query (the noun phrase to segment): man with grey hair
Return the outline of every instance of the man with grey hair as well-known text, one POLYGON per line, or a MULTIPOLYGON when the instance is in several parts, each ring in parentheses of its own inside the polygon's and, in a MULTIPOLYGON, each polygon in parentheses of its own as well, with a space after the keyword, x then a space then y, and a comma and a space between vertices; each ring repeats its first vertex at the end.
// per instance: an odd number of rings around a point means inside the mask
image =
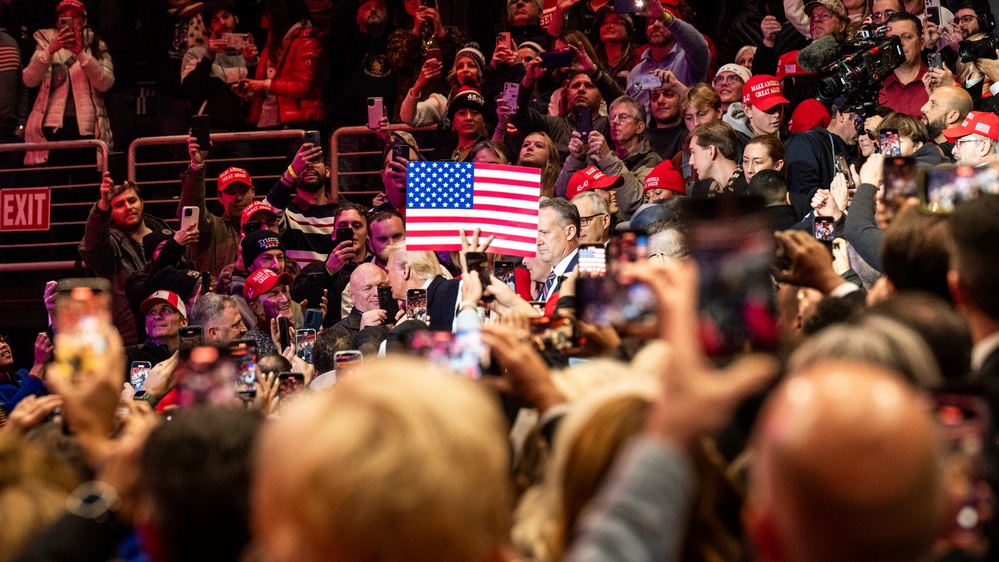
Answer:
POLYGON ((552 198, 541 202, 539 210, 537 257, 544 262, 552 264, 549 274, 538 296, 537 301, 546 302, 559 289, 562 276, 573 270, 578 263, 578 254, 580 223, 580 214, 576 207, 565 198, 552 198))
POLYGON ((942 134, 955 145, 952 152, 956 164, 960 166, 976 166, 996 162, 999 151, 999 116, 990 112, 970 111, 959 126, 944 130, 942 134))
POLYGON ((607 200, 593 190, 589 190, 575 196, 571 201, 578 210, 580 217, 579 243, 584 244, 605 244, 609 239, 611 219, 607 200))
POLYGON ((190 313, 190 324, 202 327, 205 341, 221 346, 227 345, 233 340, 242 338, 247 333, 247 328, 243 321, 240 313, 237 299, 231 296, 212 293, 208 293, 200 296, 196 301, 190 313))
POLYGON ((609 176, 620 176, 625 182, 616 190, 618 204, 625 213, 633 213, 642 203, 642 185, 650 171, 663 160, 645 137, 645 105, 628 96, 622 96, 611 102, 607 117, 610 127, 610 139, 614 146, 612 151, 605 137, 597 132, 591 132, 585 140, 577 132, 573 133, 569 145, 569 155, 561 172, 567 177, 591 164, 609 176))

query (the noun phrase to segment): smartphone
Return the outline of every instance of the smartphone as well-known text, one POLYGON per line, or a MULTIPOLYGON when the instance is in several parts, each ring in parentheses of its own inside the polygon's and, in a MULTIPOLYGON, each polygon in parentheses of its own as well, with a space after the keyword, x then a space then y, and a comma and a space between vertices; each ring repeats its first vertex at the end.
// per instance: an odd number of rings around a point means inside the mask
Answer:
POLYGON ((502 282, 506 284, 512 291, 516 292, 516 282, 515 265, 513 262, 505 261, 495 261, 493 264, 493 275, 502 282))
POLYGON ((371 129, 377 129, 380 125, 381 120, 384 115, 383 100, 381 97, 369 97, 367 100, 367 126, 371 129))
POLYGON ((278 384, 277 395, 281 400, 282 403, 286 403, 287 401, 292 399, 305 390, 305 377, 303 373, 285 372, 278 373, 278 384))
POLYGON ((296 355, 302 359, 307 363, 312 364, 312 350, 315 342, 317 331, 314 329, 306 329, 304 328, 296 330, 296 355))
POLYGON ((579 278, 583 278, 604 277, 607 273, 607 254, 606 249, 603 244, 580 244, 578 251, 578 256, 579 278))
MULTIPOLYGON (((470 274, 474 271, 478 276, 483 288, 487 287, 491 281, 492 272, 492 268, 489 263, 487 254, 484 252, 466 252, 465 256, 467 268, 470 274)), ((492 301, 492 296, 483 295, 482 300, 486 302, 492 301)))
POLYGON ((188 326, 182 326, 178 329, 179 347, 182 355, 194 348, 203 344, 203 330, 201 326, 190 325, 188 326))
POLYGON ((244 400, 251 399, 256 396, 256 370, 257 348, 256 342, 251 339, 232 340, 229 345, 230 355, 235 363, 234 379, 236 384, 236 394, 244 400))
POLYGON ((144 361, 132 361, 130 369, 130 383, 136 391, 142 390, 146 379, 152 366, 150 362, 144 361))
POLYGON ((930 54, 929 58, 930 68, 937 68, 942 69, 943 67, 942 55, 938 52, 934 52, 930 54))
POLYGON ((851 171, 845 157, 841 154, 837 154, 836 157, 835 167, 837 172, 843 173, 847 183, 848 190, 853 191, 857 188, 856 187, 851 171))
POLYGON ((321 305, 323 294, 325 287, 326 275, 321 272, 308 273, 307 281, 308 281, 306 297, 307 305, 307 310, 321 310, 321 305))
POLYGON ((445 331, 423 331, 414 332, 409 336, 408 343, 411 352, 425 358, 431 363, 450 370, 463 377, 473 380, 481 379, 483 369, 488 367, 489 361, 489 352, 487 347, 482 343, 480 330, 470 330, 453 333, 445 331))
POLYGON ((184 231, 192 225, 197 225, 199 221, 199 216, 200 214, 199 207, 195 206, 183 206, 180 227, 180 231, 184 231))
POLYGON ((221 39, 225 42, 227 50, 237 51, 241 51, 250 44, 249 34, 241 33, 223 33, 221 39))
POLYGON ((192 349, 187 357, 177 365, 178 395, 178 406, 185 407, 202 404, 221 405, 228 405, 236 402, 236 364, 232 357, 224 354, 217 347, 201 345, 192 349))
POLYGON ((49 366, 48 374, 61 377, 74 383, 79 381, 81 373, 95 373, 107 367, 107 360, 111 345, 104 333, 111 328, 111 286, 108 280, 103 278, 74 278, 58 280, 55 289, 57 293, 54 326, 55 335, 53 361, 49 366))
POLYGON ((940 0, 924 0, 924 12, 926 15, 926 21, 932 22, 938 26, 941 24, 940 13, 941 13, 940 6, 940 0))
POLYGON ((67 28, 71 27, 73 22, 73 17, 60 17, 58 20, 58 26, 60 29, 67 28))
POLYGON ((662 88, 663 84, 661 79, 654 74, 643 74, 636 77, 634 82, 636 89, 641 89, 648 90, 662 88))
POLYGON ((441 48, 429 48, 426 52, 426 60, 434 60, 443 61, 443 56, 441 48))
POLYGON ((242 228, 244 234, 247 234, 258 231, 263 227, 263 223, 260 221, 247 221, 242 228))
POLYGON ((592 119, 592 113, 590 108, 578 108, 574 110, 574 114, 576 121, 576 129, 580 134, 583 141, 587 140, 589 133, 593 130, 592 119))
POLYGON ((514 109, 518 108, 518 103, 520 88, 520 84, 516 82, 505 82, 502 97, 505 101, 508 107, 514 109))
POLYGON ((615 13, 626 13, 630 14, 644 11, 645 7, 645 2, 642 0, 614 0, 613 7, 615 13))
POLYGON ((504 46, 509 49, 513 50, 513 45, 510 32, 499 32, 496 39, 496 47, 498 48, 504 46))
POLYGON ((436 8, 436 0, 421 0, 421 6, 432 8, 436 8))
POLYGON ((561 352, 577 346, 578 342, 574 334, 574 324, 570 318, 535 317, 530 319, 530 329, 532 344, 539 351, 551 350, 561 352))
POLYGON ((992 167, 973 168, 949 165, 920 171, 918 183, 924 210, 936 213, 950 213, 961 203, 974 200, 984 193, 994 194, 999 193, 999 171, 992 167))
POLYGON ((378 296, 379 308, 386 312, 386 324, 395 324, 397 315, 399 310, 398 301, 393 297, 392 290, 392 286, 379 286, 377 290, 378 296))
POLYGON ((577 281, 577 314, 587 323, 604 326, 613 326, 621 332, 640 337, 651 337, 655 336, 656 312, 656 301, 653 293, 646 285, 636 282, 624 282, 618 277, 622 264, 645 260, 648 256, 648 238, 644 233, 627 231, 612 233, 606 251, 606 275, 601 277, 581 277, 577 281))
POLYGON ((408 289, 407 292, 406 318, 412 320, 418 320, 425 323, 429 323, 429 318, 427 312, 427 291, 424 289, 408 289))
POLYGON ((117 186, 129 179, 128 174, 127 155, 123 152, 112 152, 108 154, 107 165, 107 170, 117 186))
POLYGON ((908 198, 918 198, 920 192, 917 179, 916 161, 910 157, 885 158, 883 165, 883 173, 884 191, 882 199, 886 215, 886 220, 890 222, 908 198))
POLYGON ((962 492, 951 533, 948 537, 950 543, 959 550, 967 552, 984 552, 984 526, 991 516, 989 485, 986 478, 986 452, 988 445, 987 437, 990 418, 988 408, 982 398, 969 394, 934 392, 931 396, 935 418, 943 440, 943 471, 955 481, 951 488, 962 492))
POLYGON ((901 156, 901 150, 899 140, 899 135, 897 129, 884 129, 879 132, 879 145, 881 153, 888 157, 896 157, 901 156))
POLYGON ((206 151, 210 149, 210 119, 209 115, 203 114, 192 116, 191 134, 197 139, 198 149, 201 151, 206 151))
POLYGON ((321 325, 323 319, 321 309, 307 309, 305 312, 305 316, 303 324, 303 328, 308 329, 312 329, 318 331, 321 325))
POLYGON ((707 355, 722 363, 739 354, 751 351, 774 351, 779 343, 772 275, 775 252, 772 221, 761 199, 752 197, 717 197, 711 199, 691 200, 688 212, 691 219, 688 230, 691 255, 697 264, 700 273, 698 306, 701 341, 707 355))
POLYGON ((816 240, 820 241, 831 250, 835 235, 834 228, 835 218, 830 216, 815 216, 814 221, 813 234, 816 240))
POLYGON ((393 160, 401 158, 406 161, 410 161, 411 150, 410 146, 405 144, 397 143, 392 145, 393 156, 393 160))
POLYGON ((279 341, 280 345, 279 352, 282 352, 291 345, 290 337, 290 322, 288 318, 283 316, 278 316, 279 341))
POLYGON ((351 242, 353 241, 354 235, 353 229, 349 227, 337 227, 336 230, 336 237, 334 243, 334 247, 339 246, 341 243, 346 241, 351 242))
POLYGON ((322 146, 322 140, 320 131, 312 130, 310 131, 305 131, 304 142, 311 143, 313 146, 320 147, 322 146))
POLYGON ((541 60, 540 66, 544 69, 549 69, 566 68, 571 66, 571 52, 567 50, 560 51, 551 51, 541 52, 539 56, 541 60))
POLYGON ((348 350, 344 351, 339 351, 334 354, 334 365, 335 373, 337 378, 350 374, 363 364, 363 354, 358 350, 348 350))
POLYGON ((200 273, 201 277, 202 290, 201 293, 204 294, 210 292, 211 288, 211 276, 209 271, 203 271, 200 273))

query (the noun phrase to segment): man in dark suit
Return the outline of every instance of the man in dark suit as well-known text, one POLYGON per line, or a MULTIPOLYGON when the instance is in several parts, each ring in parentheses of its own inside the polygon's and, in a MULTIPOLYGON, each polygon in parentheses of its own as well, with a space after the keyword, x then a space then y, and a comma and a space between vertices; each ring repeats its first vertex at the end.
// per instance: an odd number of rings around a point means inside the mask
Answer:
POLYGON ((409 289, 426 289, 428 323, 431 330, 444 330, 452 332, 460 290, 460 281, 456 279, 448 279, 444 277, 445 272, 433 252, 421 251, 405 251, 403 244, 389 251, 387 270, 388 281, 393 290, 393 295, 396 299, 405 300, 409 289))
POLYGON ((578 210, 567 198, 554 198, 543 201, 540 205, 539 214, 537 252, 538 258, 551 265, 548 278, 538 297, 537 301, 546 302, 559 289, 562 276, 572 271, 578 263, 579 232, 581 219, 578 210))
MULTIPOLYGON (((973 342, 971 357, 972 374, 971 381, 987 401, 990 412, 990 424, 986 441, 986 477, 992 491, 993 510, 999 487, 999 450, 996 439, 999 408, 999 278, 995 273, 995 264, 999 258, 999 246, 995 245, 999 237, 999 195, 981 195, 977 200, 960 204, 950 218, 950 229, 953 242, 948 283, 956 308, 967 319, 973 342)), ((992 555, 985 559, 994 559, 999 547, 999 525, 994 519, 987 524, 986 531, 990 539, 992 555)))
POLYGON ((356 267, 350 276, 347 290, 353 302, 353 309, 348 315, 333 326, 334 330, 342 331, 351 335, 352 339, 356 337, 360 331, 368 327, 396 323, 394 318, 388 319, 385 311, 379 307, 378 294, 378 287, 386 281, 386 274, 381 268, 372 263, 362 263, 356 267))

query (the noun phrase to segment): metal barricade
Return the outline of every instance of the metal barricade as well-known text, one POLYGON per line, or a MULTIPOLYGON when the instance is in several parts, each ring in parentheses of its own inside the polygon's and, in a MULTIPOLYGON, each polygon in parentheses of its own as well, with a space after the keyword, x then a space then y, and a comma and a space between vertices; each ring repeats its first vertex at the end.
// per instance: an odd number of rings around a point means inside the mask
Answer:
MULTIPOLYGON (((330 145, 330 169, 331 181, 338 186, 340 192, 352 198, 368 202, 383 189, 379 175, 382 168, 382 151, 375 148, 379 145, 373 137, 377 132, 365 126, 342 127, 334 131, 330 145), (345 138, 354 137, 353 146, 344 147, 345 138)), ((436 131, 436 126, 416 128, 400 124, 395 124, 383 129, 390 132, 399 131, 414 133, 436 131)), ((420 153, 428 153, 433 151, 434 147, 420 147, 420 153)))
MULTIPOLYGON (((219 133, 211 133, 212 150, 206 163, 206 205, 218 214, 222 211, 217 202, 217 176, 231 165, 245 169, 253 179, 257 199, 262 199, 281 176, 293 153, 290 153, 291 141, 304 138, 305 131, 300 129, 219 133)), ((163 219, 175 227, 180 190, 179 176, 187 169, 190 162, 187 150, 188 135, 137 138, 130 144, 128 152, 128 178, 142 187, 146 212, 163 219)))
MULTIPOLYGON (((14 187, 51 187, 51 218, 49 231, 21 232, 0 232, 0 273, 75 269, 83 267, 76 248, 82 238, 89 212, 99 197, 102 171, 107 169, 109 147, 98 139, 54 142, 0 144, 0 154, 38 150, 60 151, 95 148, 93 164, 66 166, 38 166, 0 169, 0 175, 11 174, 14 178, 14 187), (59 174, 74 175, 74 180, 53 181, 59 174), (76 181, 75 175, 84 176, 84 180, 76 181)), ((258 199, 263 198, 282 173, 291 155, 291 141, 304 138, 305 131, 298 129, 221 133, 212 133, 213 152, 207 164, 206 184, 209 209, 222 210, 217 201, 217 175, 227 167, 236 166, 247 169, 254 181, 258 199), (233 147, 256 155, 235 155, 233 147), (274 143, 265 147, 255 146, 264 143, 274 143)), ((137 138, 129 147, 127 177, 142 189, 146 213, 163 219, 175 226, 180 189, 179 176, 188 166, 187 135, 137 138)))
POLYGON ((52 161, 52 154, 83 149, 93 149, 93 159, 85 163, 49 166, 28 166, 0 169, 0 175, 6 180, 3 188, 15 190, 19 188, 46 187, 50 189, 51 212, 49 231, 0 232, 0 273, 20 271, 36 271, 70 269, 80 266, 77 247, 82 237, 87 215, 99 196, 101 170, 106 168, 109 148, 103 141, 92 139, 30 143, 12 143, 0 144, 0 153, 23 153, 29 151, 48 150, 52 161))

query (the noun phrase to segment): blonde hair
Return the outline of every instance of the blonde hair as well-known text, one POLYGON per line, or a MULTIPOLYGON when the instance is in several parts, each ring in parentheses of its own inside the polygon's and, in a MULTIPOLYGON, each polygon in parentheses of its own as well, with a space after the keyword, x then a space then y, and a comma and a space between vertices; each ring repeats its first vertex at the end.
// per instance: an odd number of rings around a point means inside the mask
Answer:
POLYGON ((427 280, 439 276, 449 279, 453 277, 450 274, 441 264, 434 252, 426 251, 409 251, 405 249, 404 243, 392 245, 388 250, 389 261, 397 253, 401 253, 399 259, 399 267, 408 267, 412 270, 416 277, 422 280, 427 280))
POLYGON ((264 432, 257 453, 258 478, 254 488, 254 519, 265 538, 276 524, 275 536, 294 537, 299 559, 323 559, 434 562, 480 562, 496 554, 505 543, 509 525, 510 498, 508 446, 502 417, 495 404, 479 387, 414 358, 394 357, 363 364, 357 375, 340 383, 331 391, 300 402, 264 432))

